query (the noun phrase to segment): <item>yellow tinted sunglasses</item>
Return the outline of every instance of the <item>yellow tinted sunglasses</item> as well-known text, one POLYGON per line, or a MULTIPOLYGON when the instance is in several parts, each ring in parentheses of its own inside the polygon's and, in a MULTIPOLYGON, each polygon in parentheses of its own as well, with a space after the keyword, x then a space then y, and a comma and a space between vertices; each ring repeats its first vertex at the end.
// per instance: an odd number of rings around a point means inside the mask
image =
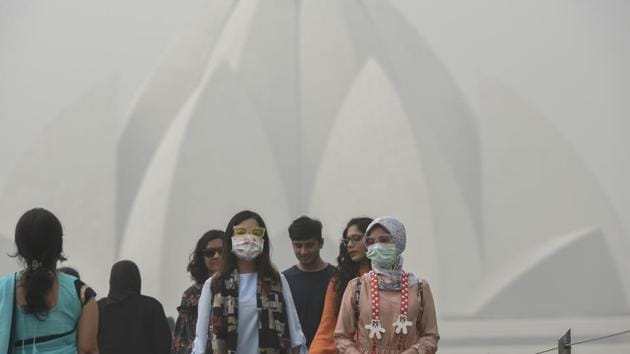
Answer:
POLYGON ((234 228, 233 226, 234 236, 238 237, 247 235, 247 233, 260 238, 264 238, 263 237, 265 233, 265 228, 261 227, 254 227, 250 228, 242 227, 235 226, 234 228))

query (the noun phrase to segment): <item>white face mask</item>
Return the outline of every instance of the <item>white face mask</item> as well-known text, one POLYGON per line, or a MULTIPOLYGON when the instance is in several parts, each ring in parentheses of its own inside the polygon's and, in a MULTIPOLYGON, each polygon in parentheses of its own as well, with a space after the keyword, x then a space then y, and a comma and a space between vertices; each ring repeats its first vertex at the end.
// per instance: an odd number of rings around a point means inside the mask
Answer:
POLYGON ((250 261, 254 259, 259 256, 262 252, 264 243, 263 239, 250 234, 247 234, 242 236, 236 237, 232 237, 232 251, 240 260, 250 261))

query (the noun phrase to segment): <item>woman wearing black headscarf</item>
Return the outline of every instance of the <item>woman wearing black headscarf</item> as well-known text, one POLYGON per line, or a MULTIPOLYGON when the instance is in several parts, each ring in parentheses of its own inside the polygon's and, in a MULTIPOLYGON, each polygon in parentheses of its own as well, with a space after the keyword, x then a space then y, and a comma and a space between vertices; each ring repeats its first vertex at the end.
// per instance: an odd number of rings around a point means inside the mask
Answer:
POLYGON ((141 279, 139 270, 135 263, 127 260, 117 262, 113 265, 110 278, 110 290, 108 296, 98 301, 99 311, 99 323, 98 342, 100 354, 124 354, 128 353, 141 354, 169 354, 171 343, 171 335, 162 305, 156 299, 141 294, 141 279))

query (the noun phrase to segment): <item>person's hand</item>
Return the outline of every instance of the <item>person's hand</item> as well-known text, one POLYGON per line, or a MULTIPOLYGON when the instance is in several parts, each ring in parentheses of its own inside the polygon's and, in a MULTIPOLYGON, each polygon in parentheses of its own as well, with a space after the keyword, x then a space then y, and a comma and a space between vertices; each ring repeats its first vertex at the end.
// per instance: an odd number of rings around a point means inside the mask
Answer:
POLYGON ((419 353, 416 349, 412 347, 413 348, 410 348, 400 353, 403 354, 419 354, 419 353))

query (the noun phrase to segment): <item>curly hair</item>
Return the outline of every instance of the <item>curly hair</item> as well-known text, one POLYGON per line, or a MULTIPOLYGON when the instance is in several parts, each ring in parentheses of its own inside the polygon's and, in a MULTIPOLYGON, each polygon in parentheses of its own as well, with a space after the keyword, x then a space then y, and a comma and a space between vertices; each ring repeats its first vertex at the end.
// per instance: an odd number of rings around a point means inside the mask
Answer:
MULTIPOLYGON (((359 264, 353 261, 346 247, 343 242, 340 242, 339 247, 339 253, 337 260, 338 265, 333 276, 335 280, 334 290, 337 296, 337 312, 339 311, 343 294, 349 281, 358 276, 359 264)), ((348 229, 352 226, 356 226, 363 234, 373 219, 366 217, 352 218, 347 224, 343 232, 343 239, 347 238, 348 229)))
POLYGON ((206 266, 203 253, 207 246, 208 242, 217 239, 224 241, 224 232, 220 230, 209 230, 199 239, 194 250, 189 257, 189 262, 186 270, 191 274, 191 278, 198 284, 203 284, 210 276, 209 272, 206 266))

